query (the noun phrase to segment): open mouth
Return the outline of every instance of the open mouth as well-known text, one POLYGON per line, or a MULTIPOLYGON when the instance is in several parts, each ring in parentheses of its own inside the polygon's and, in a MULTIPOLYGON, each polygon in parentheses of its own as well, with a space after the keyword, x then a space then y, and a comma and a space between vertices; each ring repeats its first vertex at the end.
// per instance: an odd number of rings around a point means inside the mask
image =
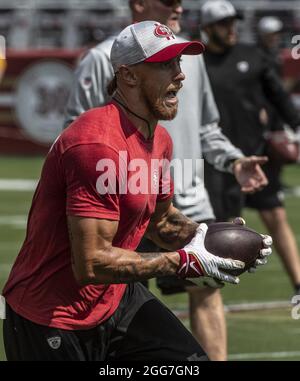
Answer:
POLYGON ((168 93, 167 91, 167 96, 165 96, 169 99, 171 99, 176 98, 177 94, 177 91, 169 91, 168 93))
POLYGON ((174 105, 178 103, 177 92, 179 91, 173 90, 172 91, 168 91, 166 94, 165 100, 166 98, 166 103, 169 104, 174 105))

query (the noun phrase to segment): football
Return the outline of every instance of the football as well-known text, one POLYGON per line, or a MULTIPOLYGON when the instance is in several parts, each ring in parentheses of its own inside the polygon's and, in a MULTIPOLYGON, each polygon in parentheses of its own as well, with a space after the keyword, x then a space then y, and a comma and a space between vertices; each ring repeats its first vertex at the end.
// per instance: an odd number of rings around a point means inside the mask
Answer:
POLYGON ((268 156, 275 162, 281 164, 285 164, 296 163, 299 158, 300 150, 299 143, 293 131, 291 130, 283 130, 279 131, 274 131, 266 133, 266 137, 267 145, 266 147, 268 156))
POLYGON ((231 258, 245 262, 245 268, 236 270, 227 270, 225 271, 231 274, 237 276, 248 270, 254 263, 258 257, 263 246, 263 239, 261 235, 255 231, 243 225, 239 225, 232 223, 226 223, 214 223, 209 225, 208 228, 204 243, 207 250, 214 255, 225 258, 231 258))

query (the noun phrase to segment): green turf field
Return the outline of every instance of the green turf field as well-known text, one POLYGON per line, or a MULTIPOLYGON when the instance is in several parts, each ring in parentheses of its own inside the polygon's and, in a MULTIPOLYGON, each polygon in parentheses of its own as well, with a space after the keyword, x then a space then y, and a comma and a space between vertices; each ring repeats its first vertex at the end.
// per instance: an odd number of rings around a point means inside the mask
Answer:
MULTIPOLYGON (((237 360, 269 359, 274 360, 300 360, 300 321, 291 319, 291 310, 287 309, 253 312, 227 313, 230 359, 237 360)), ((1 190, 0 186, 0 291, 5 281, 11 265, 17 254, 24 237, 26 219, 32 196, 32 191, 1 190)), ((236 304, 248 302, 283 300, 290 300, 292 293, 292 289, 277 257, 275 252, 268 265, 261 269, 254 275, 246 274, 242 276, 239 286, 227 286, 222 290, 225 304, 236 304)), ((8 158, 0 157, 0 184, 2 179, 25 179, 34 180, 38 178, 43 160, 34 158, 8 158)), ((300 198, 288 196, 286 200, 286 204, 291 223, 296 235, 298 243, 300 244, 300 198)), ((284 177, 285 183, 293 186, 300 185, 300 166, 291 166, 285 170, 284 177)), ((178 310, 187 310, 187 299, 185 293, 174 296, 162 298, 172 308, 178 310)), ((245 217, 249 226, 264 233, 264 228, 259 222, 255 213, 246 210, 245 217)), ((2 338, 2 322, 0 322, 0 360, 5 360, 2 338)), ((153 281, 152 282, 152 289, 159 296, 153 281)))

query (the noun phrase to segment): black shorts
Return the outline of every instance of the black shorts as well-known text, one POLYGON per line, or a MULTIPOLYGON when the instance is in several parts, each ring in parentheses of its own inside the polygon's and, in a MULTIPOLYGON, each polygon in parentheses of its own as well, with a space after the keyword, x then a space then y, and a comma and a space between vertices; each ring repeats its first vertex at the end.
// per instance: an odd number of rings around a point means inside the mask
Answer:
POLYGON ((240 216, 244 207, 247 207, 258 210, 269 210, 274 208, 283 206, 283 196, 282 187, 280 181, 280 177, 281 167, 275 165, 274 163, 269 162, 262 167, 268 179, 269 183, 263 190, 253 194, 246 195, 241 192, 239 184, 236 181, 233 175, 228 174, 217 171, 213 167, 206 163, 205 166, 205 185, 208 191, 210 199, 217 221, 226 221, 233 217, 240 216))
POLYGON ((64 330, 38 325, 22 317, 16 313, 7 305, 6 318, 3 325, 4 342, 7 359, 11 361, 145 361, 184 361, 188 360, 195 361, 204 361, 209 360, 203 350, 191 334, 173 314, 140 283, 134 283, 128 285, 119 307, 113 315, 107 321, 92 329, 86 330, 64 330))
MULTIPOLYGON (((170 295, 178 293, 186 292, 188 287, 194 286, 194 284, 186 280, 180 279, 175 276, 166 276, 162 277, 158 277, 156 280, 156 285, 163 295, 170 295)), ((136 251, 143 252, 154 252, 165 251, 157 246, 151 241, 145 238, 144 237, 136 251)), ((207 220, 205 221, 201 221, 207 224, 214 222, 214 220, 207 220)))

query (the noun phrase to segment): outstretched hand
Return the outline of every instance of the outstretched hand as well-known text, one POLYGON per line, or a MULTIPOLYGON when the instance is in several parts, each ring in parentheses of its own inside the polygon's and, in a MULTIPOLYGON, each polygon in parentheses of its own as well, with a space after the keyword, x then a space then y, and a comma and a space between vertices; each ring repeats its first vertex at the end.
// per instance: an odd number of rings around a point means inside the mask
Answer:
POLYGON ((265 164, 268 160, 268 158, 264 156, 252 156, 241 158, 235 161, 233 165, 233 172, 237 181, 240 184, 242 192, 247 193, 253 193, 262 190, 268 183, 266 176, 261 167, 261 165, 265 164))

